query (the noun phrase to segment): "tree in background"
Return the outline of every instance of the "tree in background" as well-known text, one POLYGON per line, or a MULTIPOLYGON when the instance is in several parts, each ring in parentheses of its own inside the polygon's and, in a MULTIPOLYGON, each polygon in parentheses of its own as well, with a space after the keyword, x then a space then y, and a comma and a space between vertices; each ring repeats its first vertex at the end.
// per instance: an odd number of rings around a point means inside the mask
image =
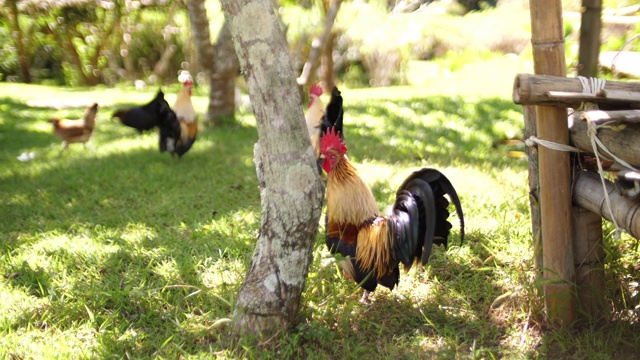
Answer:
POLYGON ((239 64, 228 27, 227 21, 224 22, 220 31, 215 45, 211 43, 209 31, 209 23, 204 0, 186 0, 198 62, 207 72, 210 87, 209 104, 205 119, 215 125, 219 125, 225 122, 233 122, 235 111, 235 80, 238 74, 239 64))
POLYGON ((25 48, 25 38, 23 34, 22 28, 20 25, 19 13, 17 5, 18 0, 8 0, 7 2, 8 16, 10 24, 10 28, 14 35, 19 65, 24 83, 31 83, 30 66, 29 58, 25 48))
POLYGON ((322 60, 323 65, 322 78, 327 89, 332 89, 335 83, 332 54, 335 35, 332 31, 334 23, 338 13, 342 0, 323 0, 322 5, 325 15, 324 27, 320 36, 312 41, 311 48, 308 59, 304 64, 301 75, 297 79, 298 84, 302 86, 306 85, 314 81, 316 72, 322 60))
POLYGON ((0 72, 15 77, 37 81, 53 79, 61 83, 81 85, 112 84, 122 80, 132 81, 149 76, 147 81, 156 82, 169 76, 173 82, 183 60, 179 25, 174 23, 182 8, 182 2, 175 0, 158 0, 141 3, 121 0, 101 1, 97 3, 92 0, 0 0, 0 36, 3 41, 0 45, 0 72))
POLYGON ((102 53, 103 49, 111 47, 110 40, 114 31, 119 25, 121 17, 121 7, 116 5, 112 7, 106 3, 98 4, 94 2, 84 2, 66 3, 44 1, 35 4, 35 9, 30 10, 37 12, 42 11, 48 15, 41 20, 44 20, 43 30, 54 38, 57 43, 64 49, 64 55, 67 65, 67 70, 74 73, 76 81, 80 85, 90 86, 100 84, 101 70, 107 65, 102 53))
POLYGON ((239 291, 233 316, 233 327, 237 335, 255 335, 259 338, 267 338, 291 327, 294 323, 312 256, 312 250, 322 209, 323 184, 318 172, 300 105, 301 101, 291 63, 288 45, 273 6, 270 0, 221 0, 222 5, 249 90, 254 109, 259 139, 254 148, 254 156, 260 189, 262 209, 260 234, 248 273, 239 291))

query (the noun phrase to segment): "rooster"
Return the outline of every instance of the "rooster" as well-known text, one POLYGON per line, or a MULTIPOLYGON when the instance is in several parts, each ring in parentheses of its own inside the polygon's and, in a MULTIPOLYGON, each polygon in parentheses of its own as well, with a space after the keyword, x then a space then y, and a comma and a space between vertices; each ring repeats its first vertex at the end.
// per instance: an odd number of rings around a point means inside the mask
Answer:
POLYGON ((173 157, 176 153, 176 145, 180 139, 181 135, 181 127, 175 112, 170 107, 166 100, 162 99, 157 113, 159 133, 159 148, 160 152, 169 152, 173 157))
POLYGON ((152 129, 158 125, 158 113, 164 99, 164 94, 160 89, 152 101, 142 106, 126 109, 120 109, 113 113, 112 118, 119 118, 122 124, 134 128, 141 134, 145 131, 152 129))
POLYGON ((396 192, 396 200, 388 216, 381 216, 370 187, 360 178, 356 169, 346 156, 347 148, 338 134, 331 128, 326 131, 321 139, 320 150, 323 157, 322 167, 327 174, 326 242, 331 254, 339 253, 345 258, 338 261, 346 276, 357 282, 365 291, 360 301, 366 303, 370 293, 375 290, 378 284, 393 289, 399 282, 399 264, 402 263, 407 271, 419 258, 423 265, 427 263, 433 243, 447 246, 450 229, 447 194, 455 206, 460 222, 460 239, 464 240, 464 222, 461 204, 454 188, 448 179, 436 169, 424 168, 413 173, 406 179, 396 192))
POLYGON ((53 133, 62 140, 63 147, 60 153, 68 148, 69 144, 74 143, 83 143, 85 147, 92 135, 95 125, 98 108, 98 103, 94 103, 87 107, 81 119, 73 120, 54 118, 49 119, 48 122, 53 124, 53 133))
POLYGON ((179 77, 179 81, 184 85, 177 95, 177 97, 172 109, 178 119, 180 127, 180 136, 176 142, 175 146, 175 150, 172 155, 177 154, 179 158, 186 153, 192 146, 196 139, 198 131, 197 115, 191 101, 191 98, 193 82, 191 76, 188 71, 182 71, 179 77))
POLYGON ((319 158, 319 143, 321 135, 321 126, 325 112, 324 105, 320 97, 323 93, 322 87, 318 84, 313 84, 309 90, 309 102, 307 110, 305 114, 305 119, 310 139, 316 158, 319 158))

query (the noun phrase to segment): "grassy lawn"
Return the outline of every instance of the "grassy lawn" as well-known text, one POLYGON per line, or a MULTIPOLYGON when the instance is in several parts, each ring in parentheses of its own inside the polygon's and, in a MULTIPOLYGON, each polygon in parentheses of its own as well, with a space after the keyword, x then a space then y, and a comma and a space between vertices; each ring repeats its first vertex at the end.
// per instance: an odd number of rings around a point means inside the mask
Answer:
MULTIPOLYGON (((462 201, 467 225, 467 241, 459 247, 456 229, 450 249, 435 249, 428 267, 413 267, 394 292, 378 289, 368 306, 359 305, 361 290, 340 275, 319 235, 296 329, 258 345, 248 342, 231 343, 227 326, 237 292, 248 267, 259 229, 260 201, 252 158, 257 134, 251 114, 240 114, 236 127, 203 128, 193 149, 178 162, 158 152, 156 133, 141 135, 109 118, 115 107, 149 101, 157 89, 139 92, 129 89, 73 89, 0 83, 0 358, 279 358, 332 359, 347 358, 431 359, 553 358, 578 359, 633 358, 640 345, 637 284, 640 273, 637 242, 626 235, 614 241, 607 226, 607 294, 609 319, 573 330, 547 331, 540 316, 542 303, 536 295, 532 257, 526 162, 519 155, 523 147, 504 145, 504 140, 523 136, 522 110, 511 102, 512 81, 516 72, 531 72, 530 65, 507 57, 472 63, 450 72, 440 63, 413 63, 410 86, 372 89, 344 89, 346 139, 352 159, 372 187, 381 208, 391 204, 396 188, 413 169, 424 166, 437 167, 451 179, 462 201), (80 117, 84 104, 95 101, 101 105, 97 127, 87 149, 75 144, 59 157, 60 141, 52 135, 48 116, 80 117), (51 99, 82 105, 63 109, 41 106, 51 99), (22 153, 33 153, 31 161, 18 161, 22 153)), ((201 93, 193 99, 197 109, 206 109, 206 97, 201 93)), ((166 87, 167 100, 172 103, 178 87, 166 87)))

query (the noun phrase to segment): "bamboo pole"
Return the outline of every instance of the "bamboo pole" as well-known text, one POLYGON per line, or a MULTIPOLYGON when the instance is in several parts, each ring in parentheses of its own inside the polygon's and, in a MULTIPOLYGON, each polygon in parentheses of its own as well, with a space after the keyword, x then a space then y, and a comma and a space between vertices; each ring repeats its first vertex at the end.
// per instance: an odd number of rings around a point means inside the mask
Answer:
MULTIPOLYGON (((611 128, 605 127, 598 129, 597 136, 598 138, 608 150, 619 158, 636 167, 640 167, 640 124, 632 124, 628 125, 622 125, 625 131, 620 131, 620 129, 615 127, 611 128)), ((589 127, 586 121, 575 121, 570 128, 570 137, 572 145, 585 152, 593 153, 593 149, 588 131, 589 127)), ((613 160, 605 153, 600 151, 601 155, 609 160, 613 160)))
POLYGON ((615 106, 616 109, 627 109, 640 108, 640 83, 635 82, 607 81, 604 89, 596 94, 584 94, 582 84, 578 78, 569 78, 561 76, 521 74, 515 76, 512 95, 514 103, 522 105, 537 105, 578 107, 583 100, 598 104, 601 109, 605 109, 615 106))
POLYGON ((619 226, 627 231, 632 236, 636 238, 640 238, 640 202, 624 197, 615 190, 615 185, 609 181, 605 180, 606 189, 612 209, 612 211, 609 210, 603 190, 601 180, 598 174, 591 172, 581 172, 576 178, 574 186, 573 202, 578 205, 610 221, 614 219, 619 226))
MULTIPOLYGON (((568 153, 542 147, 538 148, 539 162, 541 229, 543 256, 543 289, 546 312, 551 324, 571 324, 576 317, 572 284, 575 279, 574 261, 572 248, 571 203, 571 171, 568 153)), ((560 0, 530 1, 530 8, 532 28, 532 39, 535 74, 566 76, 564 37, 562 19, 562 4, 560 0)), ((538 138, 558 143, 567 144, 569 140, 568 129, 566 123, 566 109, 562 107, 538 106, 536 110, 538 138)))

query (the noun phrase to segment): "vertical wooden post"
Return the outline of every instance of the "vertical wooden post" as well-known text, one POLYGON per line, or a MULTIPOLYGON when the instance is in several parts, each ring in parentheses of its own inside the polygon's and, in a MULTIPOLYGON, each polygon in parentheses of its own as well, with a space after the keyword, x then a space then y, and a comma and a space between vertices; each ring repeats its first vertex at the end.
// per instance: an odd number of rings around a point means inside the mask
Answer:
MULTIPOLYGON (((602 227, 602 216, 579 207, 574 207, 573 211, 574 217, 574 249, 577 293, 577 299, 580 311, 580 317, 586 320, 596 319, 603 316, 604 302, 604 267, 603 263, 604 257, 602 227)), ((598 63, 600 44, 602 0, 582 0, 582 6, 583 10, 581 18, 580 37, 578 60, 578 75, 588 77, 596 77, 598 72, 598 63)))
MULTIPOLYGON (((543 289, 546 311, 551 324, 571 324, 575 319, 576 315, 573 295, 575 275, 572 237, 571 196, 571 171, 568 153, 539 147, 538 151, 539 161, 540 207, 541 215, 543 259, 543 289)), ((535 74, 566 76, 566 68, 563 25, 562 20, 562 4, 560 0, 530 1, 530 8, 532 28, 532 39, 535 74)), ((569 143, 566 108, 558 107, 536 106, 538 138, 562 144, 569 143)))
POLYGON ((586 320, 599 319, 604 315, 604 290, 605 286, 604 277, 604 254, 602 230, 602 220, 601 216, 576 205, 573 210, 574 218, 574 245, 577 291, 577 298, 581 314, 586 320))
POLYGON ((581 18, 580 36, 578 60, 578 75, 589 77, 594 77, 597 75, 600 44, 602 0, 582 0, 582 6, 583 10, 581 18))

